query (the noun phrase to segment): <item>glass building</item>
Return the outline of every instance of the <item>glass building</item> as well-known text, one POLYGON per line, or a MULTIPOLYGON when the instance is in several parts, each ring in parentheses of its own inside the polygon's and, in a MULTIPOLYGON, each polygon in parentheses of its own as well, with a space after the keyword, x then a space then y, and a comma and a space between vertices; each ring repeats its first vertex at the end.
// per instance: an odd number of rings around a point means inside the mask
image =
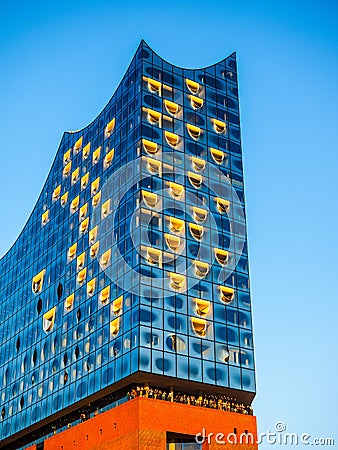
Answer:
MULTIPOLYGON (((145 386, 193 395, 228 396, 249 408, 255 395, 255 379, 239 110, 236 58, 235 53, 211 67, 193 70, 180 68, 163 60, 142 41, 126 73, 112 98, 96 119, 82 130, 64 133, 45 185, 29 219, 14 245, 0 261, 0 387, 0 448, 20 448, 34 441, 40 442, 59 423, 61 427, 80 411, 90 413, 98 407, 111 408, 123 401, 133 386, 145 386)), ((182 448, 201 448, 192 444, 182 444, 182 448)))

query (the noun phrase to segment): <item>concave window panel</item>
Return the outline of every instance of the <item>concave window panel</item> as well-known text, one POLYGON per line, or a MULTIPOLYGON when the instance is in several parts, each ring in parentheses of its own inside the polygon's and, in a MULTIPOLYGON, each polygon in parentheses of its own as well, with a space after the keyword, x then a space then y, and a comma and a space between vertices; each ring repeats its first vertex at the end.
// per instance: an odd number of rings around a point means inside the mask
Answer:
POLYGON ((177 183, 171 182, 169 182, 169 190, 172 197, 176 200, 181 200, 184 194, 184 186, 177 183))
POLYGON ((177 114, 179 110, 179 106, 178 104, 168 100, 164 100, 164 104, 166 109, 169 114, 173 115, 177 114))
POLYGON ((63 194, 60 200, 62 208, 64 206, 65 206, 68 200, 68 192, 64 193, 66 194, 63 194))
POLYGON ((46 271, 44 268, 43 270, 33 277, 32 282, 32 289, 33 293, 37 294, 37 293, 41 292, 43 285, 45 275, 46 271))
POLYGON ((214 118, 213 120, 212 118, 213 125, 216 132, 220 134, 221 133, 225 133, 226 131, 226 124, 225 122, 214 118))
POLYGON ((46 333, 51 332, 54 326, 56 313, 56 307, 53 307, 47 312, 43 315, 43 329, 46 333))
POLYGON ((106 155, 104 159, 104 168, 108 168, 111 164, 114 157, 114 149, 113 149, 109 151, 106 155))
POLYGON ((161 266, 162 260, 162 251, 158 249, 151 247, 144 247, 145 255, 145 257, 147 261, 149 264, 161 266))
POLYGON ((96 194, 99 190, 100 186, 100 177, 97 178, 92 182, 91 187, 91 194, 92 196, 96 194))
POLYGON ((149 208, 155 208, 158 201, 158 195, 155 193, 150 192, 142 190, 142 194, 143 200, 149 208))
POLYGON ((203 179, 202 175, 194 173, 195 172, 188 171, 188 178, 189 180, 191 185, 197 189, 201 187, 203 180, 203 179))
POLYGON ((208 274, 209 270, 209 264, 205 262, 201 261, 193 261, 196 276, 203 278, 208 274))
POLYGON ((100 302, 103 304, 107 303, 110 297, 110 286, 106 286, 100 293, 99 296, 100 302))
POLYGON ((84 251, 82 254, 78 256, 77 261, 77 269, 78 271, 82 269, 83 268, 85 264, 86 254, 84 251))
POLYGON ((167 131, 165 131, 165 138, 167 142, 170 146, 175 147, 179 142, 179 136, 177 134, 167 131))
POLYGON ((82 157, 84 161, 89 155, 91 146, 91 145, 90 141, 83 149, 82 152, 82 157))
POLYGON ((88 296, 92 296, 94 294, 96 286, 96 278, 94 278, 88 282, 87 285, 87 294, 88 296))
POLYGON ((150 173, 154 175, 159 175, 160 177, 162 170, 162 162, 149 157, 147 157, 147 168, 150 173))
POLYGON ((180 337, 175 334, 173 334, 169 336, 169 337, 171 345, 171 349, 178 352, 184 352, 186 349, 186 344, 184 340, 180 337))
POLYGON ((221 300, 225 303, 229 303, 234 299, 235 291, 233 288, 225 286, 219 286, 221 300))
POLYGON ((201 134, 201 128, 197 126, 190 124, 186 124, 187 129, 190 136, 195 140, 197 140, 201 134))
POLYGON ((60 197, 61 191, 61 185, 60 185, 58 186, 57 186, 53 192, 52 199, 53 201, 57 201, 60 197))
POLYGON ((74 213, 78 208, 79 204, 79 200, 80 200, 79 196, 78 196, 74 198, 71 203, 70 208, 71 212, 74 213))
POLYGON ((210 301, 202 299, 196 298, 194 300, 196 309, 196 313, 200 316, 204 317, 208 315, 211 309, 211 305, 210 301))
POLYGON ((186 282, 186 277, 183 275, 172 272, 169 272, 168 275, 170 279, 170 286, 173 290, 177 291, 181 291, 185 288, 186 282))
POLYGON ((111 210, 111 201, 110 199, 106 201, 102 206, 101 212, 102 218, 105 218, 110 214, 111 210))
POLYGON ((73 260, 76 255, 77 249, 77 243, 75 243, 68 249, 67 256, 68 260, 73 260))
POLYGON ((71 161, 64 167, 63 172, 63 176, 66 177, 70 174, 72 165, 72 162, 71 161))
POLYGON ((200 241, 202 238, 204 234, 204 230, 203 226, 198 225, 193 223, 189 223, 189 229, 192 236, 192 237, 198 241, 200 241))
POLYGON ((113 303, 112 307, 114 315, 117 316, 121 314, 122 313, 123 303, 123 295, 121 295, 113 301, 113 303))
POLYGON ((185 82, 187 87, 192 94, 197 94, 199 92, 200 88, 200 84, 197 82, 186 78, 185 82))
POLYGON ((170 217, 169 220, 169 228, 172 232, 179 233, 179 234, 184 233, 185 228, 185 224, 184 220, 176 218, 177 217, 170 217))
POLYGON ((93 153, 93 158, 92 160, 94 166, 98 161, 99 161, 101 152, 101 146, 99 146, 93 153))
POLYGON ((90 247, 90 257, 93 258, 97 257, 99 249, 99 245, 100 245, 99 241, 97 242, 90 247))
POLYGON ((65 303, 65 308, 67 311, 72 309, 74 303, 75 297, 74 293, 72 294, 66 298, 65 303))
POLYGON ((81 285, 82 284, 83 284, 86 278, 87 272, 87 268, 82 269, 78 274, 77 277, 77 283, 81 285))
POLYGON ((228 363, 230 358, 229 350, 225 347, 224 347, 219 350, 218 355, 220 360, 226 363, 228 363))
POLYGON ((162 85, 160 81, 155 80, 148 77, 147 79, 148 87, 148 88, 151 93, 158 93, 160 96, 161 94, 161 87, 162 85))
POLYGON ((120 318, 117 318, 110 322, 110 334, 115 337, 118 334, 120 326, 120 318))
POLYGON ((208 215, 208 211, 204 209, 199 207, 194 206, 192 207, 193 213, 193 217, 196 222, 204 223, 208 215))
POLYGON ((67 165, 71 160, 71 149, 68 150, 68 151, 64 153, 63 159, 64 165, 67 165))
POLYGON ((82 233, 82 234, 87 232, 89 225, 89 217, 88 217, 82 221, 80 225, 80 233, 82 233))
POLYGON ((195 96, 191 95, 190 98, 192 108, 196 110, 197 109, 199 109, 203 107, 204 101, 203 99, 195 96))
POLYGON ((192 156, 191 158, 192 164, 193 167, 196 172, 200 172, 204 170, 206 165, 205 159, 204 161, 203 159, 196 157, 192 156))
POLYGON ((79 213, 79 220, 82 221, 85 219, 88 211, 88 205, 87 203, 81 207, 79 213))
POLYGON ((81 189, 84 190, 88 185, 89 179, 89 175, 90 175, 88 171, 81 179, 81 189))
POLYGON ((216 248, 214 249, 215 257, 216 259, 219 264, 223 266, 227 264, 229 255, 229 252, 225 250, 216 248))
POLYGON ((76 142, 74 146, 74 152, 76 152, 77 153, 80 149, 82 146, 83 141, 83 137, 80 137, 76 142))
POLYGON ((155 142, 150 141, 145 139, 142 139, 142 144, 144 149, 148 154, 152 155, 157 153, 158 151, 158 144, 155 142))
POLYGON ((147 113, 148 117, 148 121, 153 125, 161 125, 161 118, 162 116, 160 112, 153 110, 148 108, 147 113))
POLYGON ((97 239, 98 233, 98 226, 95 226, 94 228, 89 231, 89 243, 90 245, 94 244, 97 239))
POLYGON ((214 148, 210 148, 210 153, 214 161, 218 164, 222 164, 223 161, 225 157, 225 153, 222 151, 214 148))
POLYGON ((214 200, 216 201, 217 209, 221 214, 226 213, 228 213, 230 210, 230 201, 219 197, 218 197, 214 200))
POLYGON ((168 233, 165 233, 165 239, 167 247, 171 250, 175 252, 178 252, 180 248, 181 242, 181 238, 178 236, 172 235, 168 233))
POLYGON ((115 127, 115 118, 111 119, 113 120, 110 120, 106 126, 106 129, 105 130, 107 135, 111 134, 115 127))
POLYGON ((98 206, 101 200, 101 191, 99 192, 95 195, 93 196, 92 201, 92 205, 94 208, 98 206))
POLYGON ((72 184, 74 185, 79 179, 79 175, 80 171, 78 167, 77 169, 74 170, 72 174, 71 181, 72 179, 72 184))
POLYGON ((240 363, 240 353, 243 353, 238 350, 240 349, 234 348, 229 348, 229 361, 234 364, 239 365, 240 363))
POLYGON ((111 260, 111 253, 112 255, 111 249, 109 249, 101 255, 100 260, 100 265, 104 267, 107 267, 109 264, 111 260))
POLYGON ((48 222, 49 216, 49 210, 46 211, 42 214, 41 219, 42 225, 44 225, 48 222))
POLYGON ((207 333, 207 321, 204 319, 195 317, 191 317, 191 323, 194 333, 200 337, 205 337, 207 333))

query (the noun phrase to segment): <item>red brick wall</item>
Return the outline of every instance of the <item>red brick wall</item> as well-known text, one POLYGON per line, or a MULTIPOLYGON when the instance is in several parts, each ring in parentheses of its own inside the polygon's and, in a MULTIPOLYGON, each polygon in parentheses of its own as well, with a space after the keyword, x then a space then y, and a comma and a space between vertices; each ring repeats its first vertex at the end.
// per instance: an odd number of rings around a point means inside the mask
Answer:
MULTIPOLYGON (((52 437, 45 441, 45 450, 104 450, 108 449, 125 450, 166 450, 166 431, 185 434, 194 435, 205 429, 207 435, 214 432, 214 436, 218 433, 233 433, 236 427, 238 436, 246 430, 256 435, 256 418, 251 416, 170 402, 145 398, 137 398, 101 414, 52 437)), ((216 444, 213 436, 209 443, 203 444, 203 450, 218 450, 226 447, 220 444, 216 444)), ((254 449, 258 446, 239 444, 234 447, 241 450, 254 449)))

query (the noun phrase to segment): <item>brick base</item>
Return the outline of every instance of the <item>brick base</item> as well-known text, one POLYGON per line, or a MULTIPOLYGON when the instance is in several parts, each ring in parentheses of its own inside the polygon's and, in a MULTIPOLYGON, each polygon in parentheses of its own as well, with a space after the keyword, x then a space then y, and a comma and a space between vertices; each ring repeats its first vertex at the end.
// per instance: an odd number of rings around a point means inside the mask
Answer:
MULTIPOLYGON (((215 442, 215 435, 222 432, 225 436, 236 431, 238 436, 245 432, 252 433, 257 440, 256 423, 256 418, 251 416, 165 401, 140 397, 96 416, 84 422, 51 437, 44 441, 44 450, 70 450, 74 449, 81 450, 166 450, 166 432, 193 435, 204 432, 207 436, 213 432, 210 442, 203 443, 203 450, 214 450, 225 449, 230 444, 219 444, 215 442)), ((243 450, 255 450, 259 448, 256 444, 231 444, 232 448, 243 450)), ((34 445, 30 450, 36 450, 34 445)))

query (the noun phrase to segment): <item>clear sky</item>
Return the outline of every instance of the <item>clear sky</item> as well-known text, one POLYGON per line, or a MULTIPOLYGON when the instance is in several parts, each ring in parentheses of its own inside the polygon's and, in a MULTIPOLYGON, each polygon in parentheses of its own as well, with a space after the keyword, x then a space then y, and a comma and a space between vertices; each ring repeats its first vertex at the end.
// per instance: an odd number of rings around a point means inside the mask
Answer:
POLYGON ((238 58, 252 285, 258 393, 254 404, 260 432, 273 429, 276 421, 284 421, 289 431, 311 434, 315 437, 337 437, 338 359, 337 229, 338 141, 337 137, 338 5, 333 0, 255 1, 229 0, 195 1, 83 1, 0 1, 0 150, 1 160, 0 191, 0 254, 5 253, 21 230, 40 192, 64 130, 81 129, 98 114, 115 90, 142 38, 169 62, 187 67, 203 67, 214 63, 236 50, 238 58))

